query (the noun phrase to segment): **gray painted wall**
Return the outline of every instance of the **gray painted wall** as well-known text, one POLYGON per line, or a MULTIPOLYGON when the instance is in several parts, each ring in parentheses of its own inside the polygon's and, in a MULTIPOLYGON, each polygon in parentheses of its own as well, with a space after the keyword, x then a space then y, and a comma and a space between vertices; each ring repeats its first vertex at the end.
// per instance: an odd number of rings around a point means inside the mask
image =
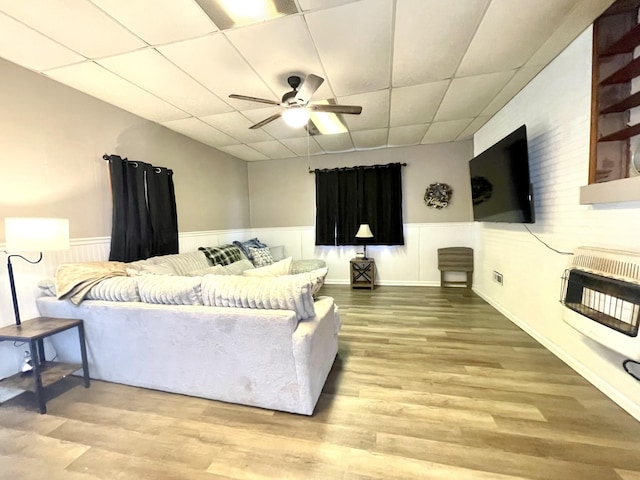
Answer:
POLYGON ((352 152, 304 158, 250 162, 248 168, 252 228, 299 226, 315 225, 315 198, 314 175, 309 173, 309 169, 344 167, 400 162, 409 164, 403 170, 403 223, 473 222, 468 163, 473 154, 473 146, 471 141, 376 150, 352 152), (448 183, 453 189, 452 201, 448 207, 440 210, 426 206, 423 199, 427 187, 434 182, 448 183))

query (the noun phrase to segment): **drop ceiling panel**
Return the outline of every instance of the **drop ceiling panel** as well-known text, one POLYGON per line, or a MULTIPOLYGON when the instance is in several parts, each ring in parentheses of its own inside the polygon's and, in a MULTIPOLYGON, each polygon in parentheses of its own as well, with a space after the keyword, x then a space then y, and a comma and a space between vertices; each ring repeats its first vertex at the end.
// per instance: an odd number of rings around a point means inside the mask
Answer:
POLYGON ((452 81, 438 110, 435 117, 435 121, 441 121, 454 120, 464 118, 471 118, 477 116, 506 84, 514 74, 513 70, 508 72, 501 72, 471 77, 457 78, 452 81))
POLYGON ((511 79, 499 93, 494 98, 482 112, 482 115, 486 115, 491 116, 496 113, 542 70, 543 66, 534 66, 532 67, 524 67, 518 70, 511 79))
POLYGON ((188 114, 136 86, 91 61, 83 63, 46 71, 47 76, 78 90, 93 96, 99 99, 150 120, 160 122, 189 117, 188 114))
POLYGON ((388 131, 387 127, 382 129, 369 130, 352 132, 352 138, 354 145, 357 150, 363 150, 383 148, 387 145, 388 131))
POLYGON ((38 71, 79 62, 86 60, 82 56, 53 41, 10 17, 0 13, 0 29, 2 41, 0 41, 0 57, 27 68, 38 71))
POLYGON ((107 15, 95 5, 86 0, 0 0, 0 9, 14 18, 28 25, 65 46, 89 58, 94 58, 116 54, 144 47, 145 43, 107 15))
POLYGON ((155 45, 178 41, 204 35, 215 31, 218 29, 195 1, 179 2, 172 0, 90 0, 96 5, 150 45, 155 45))
POLYGON ((464 0, 460 1, 424 0, 397 0, 393 60, 393 86, 402 86, 426 83, 451 78, 466 51, 487 7, 489 0, 464 0))
POLYGON ((196 118, 189 118, 177 120, 161 123, 165 126, 170 129, 183 134, 189 137, 211 146, 218 147, 239 144, 239 141, 223 133, 211 126, 196 118))
POLYGON ((390 126, 396 126, 420 124, 425 124, 431 122, 439 106, 450 83, 448 80, 405 87, 393 88, 391 92, 390 126))
MULTIPOLYGON (((224 33, 234 46, 263 80, 272 92, 276 92, 276 100, 280 100, 283 94, 291 89, 287 83, 288 76, 294 74, 304 77, 310 73, 326 78, 314 46, 303 19, 299 16, 288 16, 279 19, 229 31, 224 33)), ((313 96, 313 100, 334 98, 326 81, 313 96)), ((237 92, 234 87, 234 93, 249 94, 244 92, 237 92)))
POLYGON ((298 0, 300 7, 303 11, 314 10, 322 8, 323 9, 329 8, 348 3, 350 3, 354 0, 298 0))
MULTIPOLYGON (((281 96, 276 96, 266 85, 253 69, 223 34, 214 34, 205 37, 164 46, 157 48, 162 54, 187 73, 232 106, 241 111, 251 109, 262 108, 261 104, 247 101, 228 99, 229 94, 233 93, 279 101, 281 96)), ((286 91, 288 86, 279 84, 279 90, 286 91)))
POLYGON ((305 15, 306 20, 325 69, 331 80, 331 87, 337 96, 346 96, 390 87, 390 75, 393 1, 389 0, 363 0, 327 10, 321 10, 305 15))
POLYGON ((363 107, 361 115, 343 114, 342 118, 351 131, 366 130, 388 127, 389 117, 389 89, 368 93, 342 97, 338 98, 338 103, 346 105, 359 105, 363 107))
POLYGON ((155 50, 151 48, 99 60, 98 63, 113 72, 183 110, 195 116, 203 116, 232 111, 232 107, 225 103, 204 87, 190 77, 155 50))
POLYGON ((315 155, 324 153, 324 152, 317 143, 314 139, 314 137, 307 137, 303 138, 292 138, 282 139, 281 141, 286 147, 292 151, 297 155, 301 157, 305 157, 309 155, 315 155))
POLYGON ((537 0, 533 2, 529 0, 493 0, 473 40, 458 69, 457 76, 465 76, 513 69, 523 66, 550 34, 559 26, 574 4, 576 0, 537 0))
POLYGON ((239 112, 230 112, 227 113, 202 117, 203 121, 217 129, 244 143, 254 143, 264 141, 273 140, 273 138, 261 129, 250 130, 249 127, 253 124, 239 112))
POLYGON ((426 132, 429 125, 408 125, 410 126, 391 127, 389 130, 389 137, 388 146, 399 146, 416 145, 420 143, 426 132))
POLYGON ((459 135, 456 140, 461 140, 472 139, 473 135, 492 117, 489 116, 479 116, 474 119, 459 135))
POLYGON ((224 152, 241 159, 247 161, 253 161, 268 160, 269 158, 263 154, 253 149, 246 145, 234 145, 230 146, 219 147, 218 149, 224 152))
POLYGON ((327 135, 316 135, 314 138, 325 152, 334 153, 353 151, 354 147, 349 133, 341 133, 343 134, 327 135))
POLYGON ((472 121, 472 119, 465 119, 461 120, 456 120, 432 123, 429 127, 424 137, 420 142, 423 144, 450 142, 454 141, 460 134, 472 121))
POLYGON ((277 140, 271 140, 271 141, 252 143, 248 145, 250 147, 272 159, 276 159, 289 158, 296 156, 294 153, 277 140))

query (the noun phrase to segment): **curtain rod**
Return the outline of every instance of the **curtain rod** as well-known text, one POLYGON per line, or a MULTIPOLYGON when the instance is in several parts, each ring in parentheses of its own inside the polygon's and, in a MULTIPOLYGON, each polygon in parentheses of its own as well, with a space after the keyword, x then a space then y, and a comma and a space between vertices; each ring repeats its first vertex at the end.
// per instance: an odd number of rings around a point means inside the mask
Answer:
MULTIPOLYGON (((365 165, 350 167, 341 167, 330 169, 313 169, 309 168, 309 174, 314 174, 318 171, 343 171, 350 170, 358 168, 369 168, 382 167, 390 165, 394 165, 394 163, 381 165, 380 164, 372 165, 365 165)), ((406 163, 399 163, 399 165, 405 168, 408 164, 406 163)))

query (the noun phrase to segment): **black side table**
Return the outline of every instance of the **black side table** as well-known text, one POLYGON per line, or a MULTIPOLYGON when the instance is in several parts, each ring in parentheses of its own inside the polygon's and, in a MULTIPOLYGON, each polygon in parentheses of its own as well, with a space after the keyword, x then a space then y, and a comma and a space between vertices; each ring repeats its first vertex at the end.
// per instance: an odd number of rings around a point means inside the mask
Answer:
POLYGON ((350 260, 350 282, 351 288, 367 288, 374 289, 375 273, 375 261, 370 258, 355 258, 350 260))
POLYGON ((78 370, 82 367, 85 388, 89 388, 90 381, 86 350, 83 320, 79 319, 65 319, 45 317, 38 317, 22 322, 21 326, 11 325, 0 328, 0 341, 15 341, 28 343, 33 364, 33 370, 27 373, 18 373, 3 380, 0 385, 6 387, 32 391, 35 393, 40 414, 46 413, 46 403, 44 393, 44 388, 55 383, 78 370), (82 364, 77 364, 49 361, 45 359, 43 340, 48 337, 75 327, 78 329, 80 348, 82 360, 82 364))

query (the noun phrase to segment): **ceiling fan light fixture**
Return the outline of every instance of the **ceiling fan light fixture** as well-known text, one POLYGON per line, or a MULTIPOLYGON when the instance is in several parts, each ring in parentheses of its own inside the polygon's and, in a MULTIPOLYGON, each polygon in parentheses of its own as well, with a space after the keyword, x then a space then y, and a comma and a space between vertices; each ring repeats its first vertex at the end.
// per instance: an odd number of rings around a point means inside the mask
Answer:
POLYGON ((298 128, 306 125, 310 118, 309 113, 307 110, 299 106, 291 106, 285 110, 282 114, 282 116, 286 124, 293 128, 298 128))

